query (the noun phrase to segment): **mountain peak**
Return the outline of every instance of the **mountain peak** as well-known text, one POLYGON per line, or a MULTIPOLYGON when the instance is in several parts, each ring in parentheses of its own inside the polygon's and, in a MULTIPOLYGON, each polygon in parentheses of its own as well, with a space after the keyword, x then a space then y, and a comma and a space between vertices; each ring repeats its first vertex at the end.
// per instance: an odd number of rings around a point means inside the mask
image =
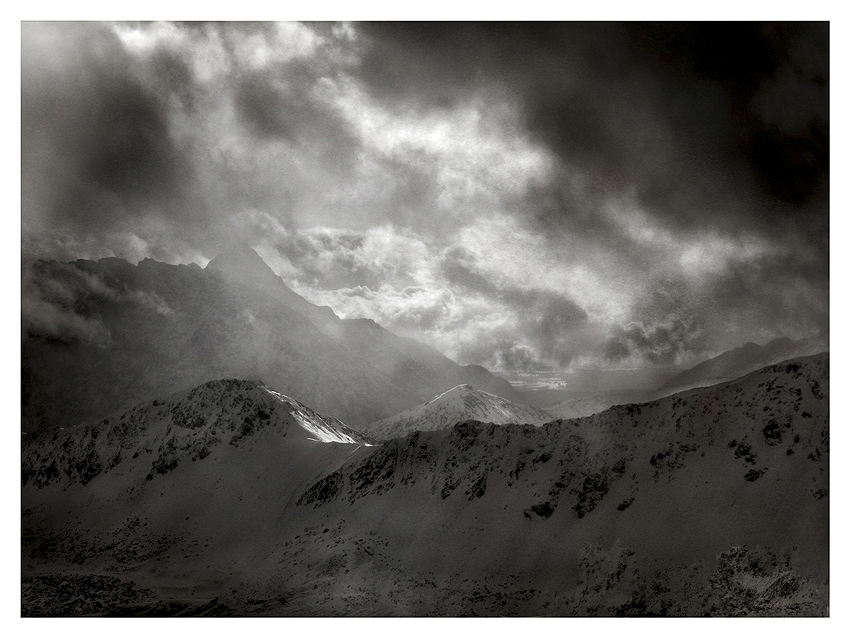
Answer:
POLYGON ((481 394, 484 395, 489 394, 475 389, 471 384, 460 384, 440 394, 435 396, 425 404, 429 404, 441 401, 447 401, 455 397, 465 397, 469 395, 481 394))
POLYGON ((246 244, 238 244, 231 247, 214 258, 208 263, 207 268, 218 269, 223 267, 237 264, 268 268, 264 261, 252 247, 246 244))
POLYGON ((414 431, 423 431, 448 429, 461 422, 471 420, 499 424, 519 423, 539 425, 555 420, 552 414, 534 407, 512 402, 497 395, 479 390, 468 384, 460 384, 426 402, 387 419, 372 423, 365 429, 366 433, 381 439, 388 439, 406 435, 414 431))
POLYGON ((206 270, 236 277, 240 279, 257 283, 268 283, 280 281, 278 277, 254 249, 247 245, 242 244, 235 246, 214 258, 206 265, 206 270))

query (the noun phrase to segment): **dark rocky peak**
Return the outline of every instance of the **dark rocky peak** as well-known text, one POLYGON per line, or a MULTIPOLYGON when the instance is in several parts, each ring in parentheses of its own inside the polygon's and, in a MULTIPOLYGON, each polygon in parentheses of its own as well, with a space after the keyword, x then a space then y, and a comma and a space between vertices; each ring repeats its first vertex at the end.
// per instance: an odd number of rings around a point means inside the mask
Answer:
POLYGON ((326 306, 315 306, 289 288, 284 282, 250 246, 239 245, 219 255, 208 263, 205 270, 225 278, 242 286, 250 286, 260 289, 263 293, 272 295, 291 309, 308 318, 320 329, 339 321, 332 309, 326 306))
POLYGON ((258 285, 280 285, 282 281, 253 249, 246 245, 239 245, 217 256, 207 264, 206 270, 235 278, 247 283, 254 283, 258 285))

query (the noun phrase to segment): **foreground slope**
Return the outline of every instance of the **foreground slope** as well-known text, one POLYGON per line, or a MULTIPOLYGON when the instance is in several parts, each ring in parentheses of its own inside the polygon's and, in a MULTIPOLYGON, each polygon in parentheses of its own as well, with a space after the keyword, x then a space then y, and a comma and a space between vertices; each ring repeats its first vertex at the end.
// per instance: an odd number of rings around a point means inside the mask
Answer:
MULTIPOLYGON (((429 600, 444 612, 556 614, 813 615, 825 613, 829 578, 828 561, 828 357, 820 356, 773 366, 729 384, 689 392, 641 405, 620 406, 589 418, 551 423, 541 428, 465 423, 449 431, 420 433, 388 442, 364 459, 321 480, 298 502, 333 516, 356 512, 361 524, 381 531, 387 555, 400 558, 406 578, 436 582, 444 589, 429 600)), ((421 587, 406 600, 410 609, 427 610, 413 601, 428 590, 421 587)))
POLYGON ((427 402, 391 417, 371 424, 362 429, 378 439, 389 439, 407 435, 417 431, 427 431, 447 429, 461 422, 471 420, 502 425, 510 423, 539 425, 554 420, 554 416, 541 409, 513 402, 496 395, 478 390, 465 383, 435 397, 427 402))
POLYGON ((22 343, 22 418, 25 431, 69 425, 106 416, 140 402, 220 378, 259 378, 321 411, 356 427, 386 417, 413 406, 462 382, 511 398, 519 396, 509 383, 476 366, 461 366, 426 345, 394 335, 370 320, 340 320, 329 308, 314 306, 287 287, 251 248, 239 248, 213 259, 204 270, 195 264, 175 266, 146 259, 135 266, 121 259, 79 260, 72 263, 38 262, 25 271, 24 336, 22 343))
MULTIPOLYGON (((540 427, 466 422, 447 430, 419 432, 375 446, 321 442, 303 434, 283 437, 273 428, 250 428, 232 445, 224 439, 204 459, 183 461, 163 474, 151 471, 153 456, 125 457, 90 480, 56 481, 41 486, 30 476, 24 487, 24 613, 60 613, 85 603, 85 614, 381 615, 823 615, 829 612, 829 358, 824 354, 772 366, 726 384, 690 391, 641 405, 620 406, 587 418, 557 421, 540 427)), ((90 443, 70 456, 84 459, 90 443)))
POLYGON ((24 615, 96 615, 134 601, 170 601, 176 592, 206 601, 220 593, 236 567, 261 562, 277 541, 287 509, 308 486, 347 461, 367 454, 372 440, 332 418, 327 417, 257 381, 221 380, 148 402, 99 421, 26 438, 22 451, 23 611, 24 615))

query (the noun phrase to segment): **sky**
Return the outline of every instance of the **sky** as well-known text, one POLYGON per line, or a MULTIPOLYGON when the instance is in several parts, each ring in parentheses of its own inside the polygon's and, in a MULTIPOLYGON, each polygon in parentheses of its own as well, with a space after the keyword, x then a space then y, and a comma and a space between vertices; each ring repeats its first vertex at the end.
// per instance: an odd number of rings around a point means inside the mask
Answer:
POLYGON ((829 328, 829 29, 825 23, 347 23, 38 23, 21 24, 22 256, 63 260, 111 256, 202 264, 236 244, 250 244, 294 291, 346 318, 368 317, 399 334, 429 343, 456 360, 507 372, 688 366, 730 348, 783 336, 801 338, 829 328))

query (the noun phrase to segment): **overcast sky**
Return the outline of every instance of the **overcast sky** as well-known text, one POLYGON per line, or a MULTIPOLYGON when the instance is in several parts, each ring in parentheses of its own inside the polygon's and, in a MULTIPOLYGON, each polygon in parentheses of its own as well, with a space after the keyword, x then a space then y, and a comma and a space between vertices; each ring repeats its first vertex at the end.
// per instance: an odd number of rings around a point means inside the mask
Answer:
POLYGON ((458 361, 512 370, 685 365, 749 341, 803 337, 828 327, 828 270, 829 32, 825 24, 414 24, 22 24, 22 243, 24 255, 64 260, 110 256, 203 264, 235 242, 251 244, 295 291, 345 317, 369 317, 395 332, 427 341, 458 361))

